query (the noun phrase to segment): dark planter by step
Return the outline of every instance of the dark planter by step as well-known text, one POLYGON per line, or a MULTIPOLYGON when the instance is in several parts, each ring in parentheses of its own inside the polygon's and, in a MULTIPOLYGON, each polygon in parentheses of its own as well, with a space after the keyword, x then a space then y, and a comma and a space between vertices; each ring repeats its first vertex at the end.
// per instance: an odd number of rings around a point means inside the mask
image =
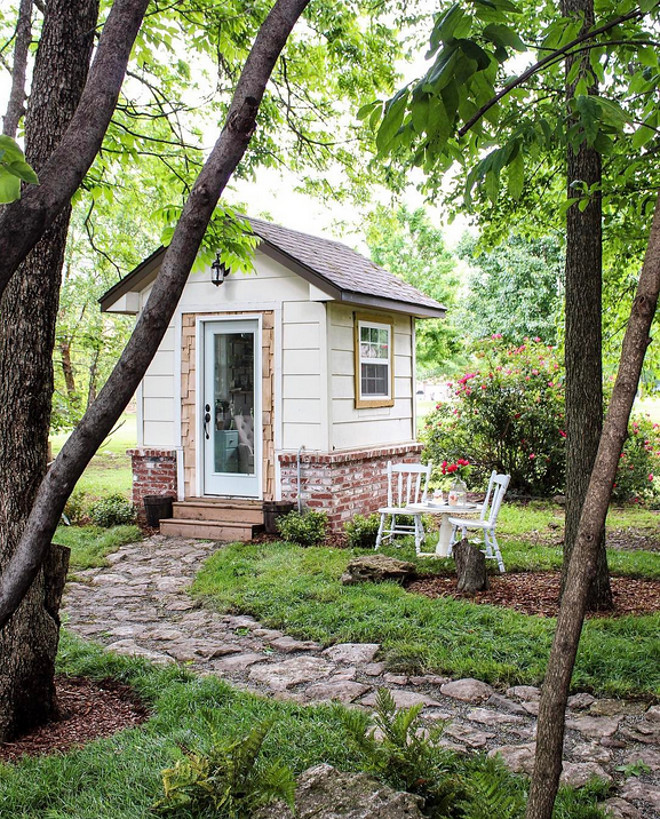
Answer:
POLYGON ((145 496, 143 500, 146 516, 147 525, 152 528, 158 528, 161 519, 173 518, 173 502, 174 498, 172 496, 156 495, 154 496, 145 496))
POLYGON ((269 534, 277 534, 277 527, 276 522, 277 518, 286 515, 294 509, 295 503, 288 501, 264 501, 263 506, 265 532, 269 534))

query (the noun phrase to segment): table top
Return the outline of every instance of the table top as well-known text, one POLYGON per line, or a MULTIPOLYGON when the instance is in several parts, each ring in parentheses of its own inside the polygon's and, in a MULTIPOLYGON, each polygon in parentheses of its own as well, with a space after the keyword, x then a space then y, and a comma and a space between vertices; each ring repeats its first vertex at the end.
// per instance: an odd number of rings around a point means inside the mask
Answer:
POLYGON ((407 508, 414 511, 420 511, 432 514, 435 513, 441 514, 456 513, 473 512, 479 509, 479 505, 474 503, 456 504, 451 505, 447 503, 437 504, 430 502, 422 504, 410 504, 407 508))

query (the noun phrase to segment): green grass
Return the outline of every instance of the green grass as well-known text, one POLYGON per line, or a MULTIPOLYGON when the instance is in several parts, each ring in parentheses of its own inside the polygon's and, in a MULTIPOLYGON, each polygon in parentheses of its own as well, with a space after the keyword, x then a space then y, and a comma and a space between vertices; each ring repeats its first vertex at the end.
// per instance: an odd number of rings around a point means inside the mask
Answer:
MULTIPOLYGON (((346 641, 381 642, 386 655, 394 657, 396 666, 412 646, 416 666, 421 656, 428 670, 459 676, 473 676, 503 686, 522 683, 539 684, 544 675, 555 619, 520 614, 513 610, 448 598, 433 600, 409 593, 394 583, 341 586, 340 577, 353 553, 348 550, 300 547, 285 543, 233 544, 211 556, 195 581, 194 593, 221 610, 252 613, 268 626, 281 628, 294 636, 314 639, 326 644, 346 641)), ((573 680, 573 688, 611 695, 660 695, 660 616, 643 616, 586 622, 573 680)), ((420 566, 431 570, 450 565, 450 561, 422 560, 420 566)), ((407 559, 415 558, 410 550, 399 550, 395 553, 407 559)), ((554 561, 551 550, 547 550, 546 563, 554 561)))
MULTIPOLYGON (((100 498, 109 494, 119 493, 130 498, 132 482, 132 472, 130 459, 126 454, 126 450, 135 447, 137 442, 136 417, 134 413, 127 413, 122 416, 115 432, 106 439, 76 485, 76 490, 83 492, 91 498, 100 498)), ((53 456, 57 455, 68 437, 68 433, 62 433, 51 437, 53 456)))
MULTIPOLYGON (((152 717, 143 726, 122 731, 109 738, 97 740, 69 753, 23 759, 12 765, 0 764, 0 815, 18 819, 148 819, 152 803, 162 796, 161 770, 172 765, 179 756, 181 746, 197 749, 208 745, 211 728, 223 739, 230 740, 246 735, 255 724, 271 718, 275 722, 262 750, 267 761, 281 759, 297 774, 316 763, 327 762, 343 770, 361 770, 366 762, 351 742, 343 719, 345 712, 340 706, 302 707, 242 692, 211 676, 197 678, 176 666, 163 669, 151 666, 143 661, 110 655, 65 633, 62 638, 59 660, 60 671, 101 680, 111 676, 130 684, 152 707, 152 717)), ((578 792, 561 789, 555 814, 558 819, 599 819, 603 815, 595 809, 595 800, 604 793, 591 788, 578 792)), ((493 770, 479 759, 473 760, 447 756, 451 781, 461 780, 469 794, 471 782, 484 784, 483 770, 493 770)), ((498 791, 524 793, 525 781, 500 770, 497 777, 498 791)))
POLYGON ((54 541, 71 549, 70 570, 79 570, 109 565, 104 557, 124 544, 138 541, 142 539, 142 533, 136 525, 124 525, 112 527, 106 529, 93 526, 70 526, 60 525, 57 530, 54 541))

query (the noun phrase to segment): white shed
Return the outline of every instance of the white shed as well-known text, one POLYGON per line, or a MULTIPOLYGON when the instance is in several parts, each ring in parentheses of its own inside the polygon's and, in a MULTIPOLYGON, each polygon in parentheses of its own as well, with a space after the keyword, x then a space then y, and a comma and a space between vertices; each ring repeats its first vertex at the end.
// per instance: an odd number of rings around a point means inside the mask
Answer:
MULTIPOLYGON (((260 240, 251 274, 229 274, 220 288, 212 283, 210 272, 191 274, 166 335, 138 391, 138 448, 132 451, 134 500, 139 507, 144 495, 169 494, 176 498, 173 520, 160 524, 164 533, 216 538, 247 538, 262 523, 262 502, 301 497, 306 506, 326 509, 334 531, 356 512, 368 513, 384 502, 386 460, 418 460, 420 447, 416 440, 414 380, 415 319, 445 316, 443 306, 339 242, 309 235, 256 219, 248 220, 260 240)), ((102 297, 101 308, 109 312, 138 313, 146 302, 165 250, 161 247, 102 297)))

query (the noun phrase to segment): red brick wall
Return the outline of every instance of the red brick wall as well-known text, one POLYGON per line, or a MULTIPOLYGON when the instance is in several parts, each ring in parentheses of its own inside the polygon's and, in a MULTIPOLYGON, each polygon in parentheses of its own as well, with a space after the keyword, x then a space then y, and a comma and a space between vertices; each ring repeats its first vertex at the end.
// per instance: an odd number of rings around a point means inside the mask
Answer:
MULTIPOLYGON (((386 467, 388 459, 398 463, 419 462, 422 444, 411 444, 362 450, 354 450, 324 454, 303 451, 301 457, 301 497, 306 507, 327 510, 331 531, 340 533, 344 523, 358 513, 368 515, 387 503, 387 480, 386 467)), ((283 453, 279 455, 282 499, 295 501, 298 497, 296 453, 283 453)))
POLYGON ((131 449, 127 454, 131 455, 133 476, 132 497, 138 514, 138 518, 141 523, 145 523, 145 514, 143 502, 143 498, 148 495, 167 495, 177 498, 177 479, 176 450, 140 449, 131 449))

